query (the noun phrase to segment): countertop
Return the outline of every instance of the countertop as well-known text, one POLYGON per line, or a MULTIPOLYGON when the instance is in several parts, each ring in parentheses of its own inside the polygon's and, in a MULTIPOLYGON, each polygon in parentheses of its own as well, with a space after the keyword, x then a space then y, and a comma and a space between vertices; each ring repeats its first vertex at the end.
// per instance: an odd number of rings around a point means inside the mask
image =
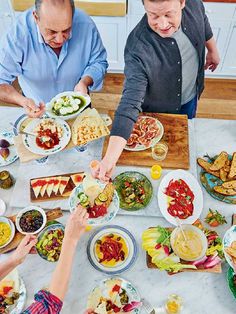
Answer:
MULTIPOLYGON (((146 264, 145 252, 141 248, 141 235, 146 228, 157 225, 170 226, 162 217, 149 217, 150 213, 143 213, 143 216, 130 217, 119 214, 112 223, 126 228, 132 232, 136 239, 139 249, 137 261, 131 269, 120 275, 135 285, 142 297, 144 297, 156 307, 161 306, 169 294, 176 293, 183 297, 184 303, 182 314, 235 314, 235 300, 228 288, 226 278, 227 264, 223 264, 223 274, 199 273, 182 273, 170 276, 163 272, 147 269, 146 264)), ((83 314, 88 294, 100 280, 104 279, 105 275, 93 269, 87 259, 86 248, 91 232, 87 232, 80 241, 76 254, 68 292, 63 307, 62 314, 83 314)), ((190 122, 195 140, 190 149, 194 158, 207 154, 214 155, 223 150, 232 153, 235 149, 236 127, 236 121, 203 119, 195 119, 190 122)), ((21 276, 25 282, 28 295, 27 304, 32 303, 34 293, 49 283, 55 264, 44 261, 37 255, 30 255, 18 269, 21 276)), ((203 189, 204 205, 203 218, 210 207, 219 210, 226 216, 228 224, 216 230, 222 235, 229 228, 232 215, 235 211, 235 206, 220 202, 212 198, 203 189)), ((99 158, 100 151, 96 150, 95 146, 82 153, 71 151, 67 153, 61 153, 66 164, 75 161, 75 156, 79 162, 73 166, 78 168, 85 167, 94 157, 99 158)), ((18 108, 12 108, 0 107, 0 116, 4 116, 0 129, 2 130, 9 129, 9 122, 13 122, 23 111, 18 108)), ((27 165, 21 165, 17 162, 6 167, 17 179, 27 165)), ((0 190, 0 197, 6 200, 15 196, 12 190, 6 191, 0 190)), ((69 214, 65 212, 61 220, 64 224, 69 214)), ((8 215, 16 211, 8 206, 7 213, 8 215)), ((139 171, 148 172, 148 168, 138 168, 139 171)), ((10 255, 1 255, 0 260, 6 259, 10 255)), ((142 314, 146 313, 143 309, 142 314)))

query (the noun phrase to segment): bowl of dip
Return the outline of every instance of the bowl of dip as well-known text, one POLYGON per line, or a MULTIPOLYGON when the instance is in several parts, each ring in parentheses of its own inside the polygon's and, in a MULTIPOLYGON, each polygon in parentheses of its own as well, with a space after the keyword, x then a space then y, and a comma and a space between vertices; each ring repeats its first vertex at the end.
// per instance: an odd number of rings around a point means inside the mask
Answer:
POLYGON ((13 240, 15 233, 15 227, 12 221, 6 217, 2 217, 4 216, 0 217, 0 248, 2 248, 6 246, 13 240))
POLYGON ((199 260, 205 256, 208 246, 207 238, 206 237, 202 230, 194 226, 190 225, 182 225, 183 233, 179 227, 177 227, 172 231, 170 239, 171 246, 175 254, 181 259, 185 261, 194 261, 199 260), (186 241, 184 238, 183 231, 185 235, 186 239, 186 241))

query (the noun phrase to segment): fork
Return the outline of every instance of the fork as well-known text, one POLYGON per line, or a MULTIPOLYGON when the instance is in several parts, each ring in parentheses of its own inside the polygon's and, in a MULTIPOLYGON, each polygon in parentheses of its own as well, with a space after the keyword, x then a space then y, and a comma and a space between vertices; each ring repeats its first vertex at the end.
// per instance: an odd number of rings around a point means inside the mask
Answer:
POLYGON ((143 306, 148 314, 157 314, 154 308, 146 299, 142 298, 141 301, 143 306))

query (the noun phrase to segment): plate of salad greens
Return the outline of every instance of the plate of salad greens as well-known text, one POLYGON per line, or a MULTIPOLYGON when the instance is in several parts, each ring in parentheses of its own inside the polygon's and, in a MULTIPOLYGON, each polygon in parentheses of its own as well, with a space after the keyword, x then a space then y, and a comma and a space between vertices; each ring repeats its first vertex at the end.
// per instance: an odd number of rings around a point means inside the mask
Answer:
POLYGON ((46 111, 49 116, 55 118, 60 118, 64 120, 67 120, 72 119, 76 117, 87 107, 88 107, 91 102, 89 95, 85 95, 81 93, 77 92, 67 91, 69 92, 64 92, 57 95, 48 103, 46 105, 46 111))
POLYGON ((228 270, 227 275, 227 279, 229 287, 235 299, 236 299, 236 275, 233 269, 230 267, 228 270))
POLYGON ((113 183, 118 194, 120 201, 120 207, 125 210, 132 211, 138 210, 146 207, 149 203, 152 197, 153 193, 153 188, 151 183, 147 177, 143 174, 135 171, 127 171, 122 173, 115 177, 113 183))

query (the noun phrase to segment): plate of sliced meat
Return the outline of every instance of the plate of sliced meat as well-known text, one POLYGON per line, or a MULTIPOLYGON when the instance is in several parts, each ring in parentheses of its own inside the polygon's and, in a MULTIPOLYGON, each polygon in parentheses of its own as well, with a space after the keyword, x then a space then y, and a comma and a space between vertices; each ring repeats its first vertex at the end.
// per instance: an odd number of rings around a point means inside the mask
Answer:
POLYGON ((164 133, 164 128, 160 121, 155 118, 147 116, 139 116, 137 121, 134 125, 132 132, 129 138, 125 147, 126 150, 135 151, 140 151, 145 150, 149 148, 159 142, 162 137, 164 133))

